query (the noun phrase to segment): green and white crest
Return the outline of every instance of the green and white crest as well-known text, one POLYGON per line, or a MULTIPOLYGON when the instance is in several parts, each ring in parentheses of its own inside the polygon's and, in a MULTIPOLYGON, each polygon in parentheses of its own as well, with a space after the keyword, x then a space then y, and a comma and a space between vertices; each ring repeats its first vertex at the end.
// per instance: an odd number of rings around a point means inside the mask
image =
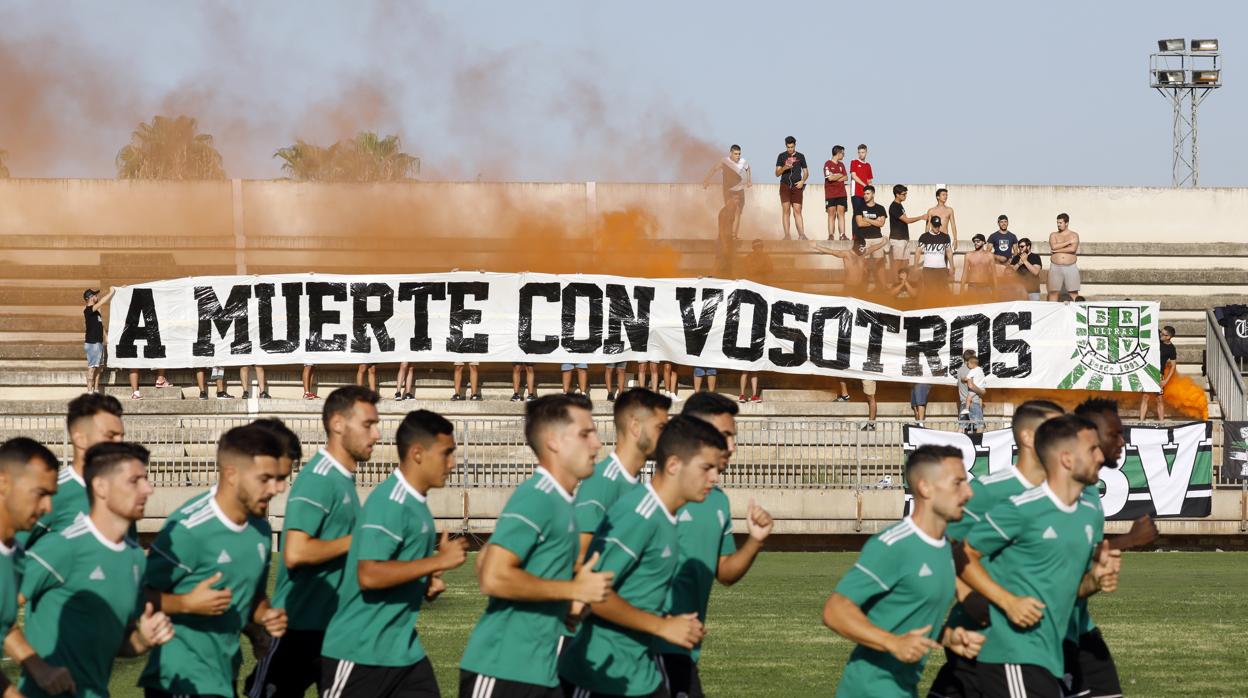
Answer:
POLYGON ((1059 389, 1084 388, 1091 390, 1128 390, 1138 392, 1145 390, 1140 374, 1148 376, 1153 386, 1160 383, 1160 374, 1156 366, 1149 362, 1148 356, 1155 334, 1155 321, 1147 307, 1119 304, 1087 304, 1077 308, 1076 350, 1070 357, 1080 361, 1066 376, 1059 385, 1059 389))

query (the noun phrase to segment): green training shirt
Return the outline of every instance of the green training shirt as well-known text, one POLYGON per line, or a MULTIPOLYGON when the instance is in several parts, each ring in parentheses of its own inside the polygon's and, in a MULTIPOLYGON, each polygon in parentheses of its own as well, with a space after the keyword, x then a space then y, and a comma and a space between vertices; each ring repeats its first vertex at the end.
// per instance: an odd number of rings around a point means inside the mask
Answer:
MULTIPOLYGON (((471 633, 461 664, 463 670, 499 679, 549 687, 558 686, 557 651, 569 605, 566 601, 544 602, 523 602, 490 597, 486 610, 471 633)), ((505 505, 488 543, 515 553, 525 572, 538 578, 554 580, 571 580, 580 542, 573 516, 573 499, 545 469, 539 467, 534 475, 519 486, 505 505)))
MULTIPOLYGON (((596 533, 589 551, 601 553, 596 569, 614 571, 614 589, 619 596, 637 609, 657 615, 661 613, 679 558, 676 516, 666 510, 651 484, 646 484, 627 493, 612 507, 596 533)), ((656 689, 661 681, 652 647, 653 637, 645 633, 621 627, 591 614, 559 658, 559 675, 578 687, 598 693, 623 696, 648 695, 656 689)))
POLYGON ((994 605, 990 607, 990 629, 978 660, 987 663, 1031 664, 1042 667, 1059 679, 1063 674, 1062 641, 1067 632, 1079 585, 1088 564, 1093 548, 1099 541, 1097 520, 1099 512, 1081 497, 1068 506, 1060 501, 1047 483, 1009 498, 992 509, 967 537, 967 542, 991 561, 987 568, 995 581, 1015 595, 1034 597, 1046 606, 1041 621, 1026 630, 1012 625, 1003 611, 994 605))
MULTIPOLYGON (((143 551, 128 538, 117 544, 103 537, 89 517, 84 517, 61 532, 43 536, 28 553, 20 591, 28 601, 25 634, 32 647, 49 665, 67 667, 76 685, 78 698, 102 698, 108 695, 108 686, 115 658, 126 637, 126 629, 143 611, 141 582, 146 562, 143 551)), ((29 698, 42 697, 46 695, 28 675, 23 673, 18 689, 29 698)))
MULTIPOLYGON (((703 502, 689 502, 677 512, 677 529, 680 553, 677 573, 672 583, 665 605, 666 613, 673 615, 696 612, 705 624, 710 595, 716 578, 720 558, 736 551, 733 535, 730 502, 728 496, 718 487, 714 487, 703 502)), ((676 646, 656 638, 655 646, 659 652, 690 655, 696 663, 700 657, 700 643, 691 650, 676 646)))
POLYGON ((19 577, 17 569, 17 543, 12 547, 0 542, 0 632, 7 633, 15 624, 18 612, 17 598, 19 590, 19 577))
POLYGON ((360 588, 358 578, 358 562, 362 560, 385 561, 412 561, 433 556, 437 543, 436 524, 423 495, 413 488, 399 470, 395 471, 369 495, 354 532, 342 584, 339 589, 337 610, 327 628, 322 650, 323 656, 368 665, 397 667, 414 665, 426 656, 417 634, 418 613, 429 583, 428 575, 394 587, 363 592, 360 588))
MULTIPOLYGON (((951 548, 946 538, 934 539, 921 531, 911 518, 906 518, 870 538, 864 546, 856 563, 838 582, 835 591, 859 606, 873 625, 895 635, 900 635, 928 625, 932 627, 929 637, 937 642, 942 631, 941 620, 955 597, 955 572, 951 548)), ((927 658, 912 664, 903 663, 890 654, 858 645, 853 649, 835 695, 844 698, 858 697, 889 698, 914 695, 927 658)))
POLYGON ((607 512, 622 496, 640 485, 639 479, 628 473, 614 452, 607 457, 595 464, 594 473, 578 486, 574 502, 576 522, 578 533, 594 534, 607 512))
MULTIPOLYGON (((1067 640, 1077 643, 1079 637, 1096 629, 1096 623, 1092 620, 1088 606, 1089 598, 1079 598, 1076 602, 1075 610, 1072 614, 1070 627, 1067 633, 1067 640)), ((1099 525, 1094 528, 1098 541, 1104 537, 1104 512, 1098 485, 1091 485, 1085 488, 1081 496, 1081 500, 1094 507, 1099 514, 1099 525)), ((1090 571, 1092 562, 1090 558, 1088 567, 1090 571)))
MULTIPOLYGON (((351 535, 360 507, 353 474, 322 448, 303 465, 293 483, 287 501, 282 537, 282 549, 284 549, 287 530, 299 530, 319 540, 333 540, 351 535)), ((290 629, 324 631, 336 611, 339 597, 338 593, 347 559, 345 555, 317 565, 303 565, 291 570, 284 563, 278 566, 273 606, 286 609, 290 629)))
POLYGON ((139 682, 140 686, 173 694, 232 695, 242 659, 239 637, 267 583, 272 531, 266 519, 255 517, 240 525, 227 518, 212 495, 201 494, 190 500, 167 521, 151 546, 143 585, 164 593, 186 594, 205 579, 220 571, 222 578, 213 588, 232 591, 231 603, 224 614, 217 616, 183 614, 171 616, 175 629, 174 637, 167 643, 152 650, 139 682))
POLYGON ((78 517, 89 513, 90 505, 82 477, 68 464, 59 469, 57 491, 52 497, 52 510, 41 517, 29 531, 20 531, 15 535, 24 550, 30 550, 39 539, 49 533, 64 530, 76 522, 78 517))

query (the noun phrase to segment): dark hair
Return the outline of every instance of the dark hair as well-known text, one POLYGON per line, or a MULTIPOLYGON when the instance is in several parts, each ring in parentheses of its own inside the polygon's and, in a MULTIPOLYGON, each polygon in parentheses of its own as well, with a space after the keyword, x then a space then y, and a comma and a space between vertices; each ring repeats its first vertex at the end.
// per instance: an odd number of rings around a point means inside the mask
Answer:
POLYGON ((739 414, 739 406, 735 401, 719 393, 704 391, 690 396, 683 406, 681 414, 686 416, 709 417, 722 414, 735 415, 739 414))
POLYGON ((935 197, 939 197, 941 193, 948 193, 948 189, 941 187, 943 188, 938 188, 935 193, 935 197))
POLYGON ((277 436, 267 429, 248 424, 230 429, 219 437, 217 448, 217 460, 219 469, 226 459, 241 458, 251 460, 258 456, 267 456, 278 460, 286 453, 282 442, 277 436))
POLYGON ((93 484, 95 478, 107 477, 117 470, 121 463, 132 460, 139 460, 145 467, 149 462, 150 454, 147 448, 138 443, 128 442, 102 442, 91 447, 85 452, 83 477, 89 503, 93 501, 93 484))
POLYGON ((1097 431, 1096 425, 1085 417, 1073 414, 1066 414, 1046 421, 1036 430, 1035 441, 1036 450, 1047 470, 1049 465, 1048 461, 1052 457, 1056 450, 1078 438, 1079 432, 1087 430, 1097 431))
POLYGON ((844 147, 840 145, 835 145, 832 149, 832 155, 834 156, 844 152, 844 147))
POLYGON ((857 147, 858 150, 868 149, 868 145, 860 143, 857 147))
POLYGON ((796 143, 796 139, 792 136, 788 136, 785 138, 785 142, 786 146, 791 144, 795 144, 796 143))
POLYGON ((1032 246, 1032 241, 1028 237, 1023 237, 1018 240, 1018 244, 1023 245, 1032 246))
POLYGON ((329 431, 331 418, 336 415, 349 415, 354 409, 356 402, 364 402, 375 406, 381 398, 378 393, 364 386, 350 385, 338 388, 330 393, 324 404, 322 412, 322 421, 325 431, 329 431))
POLYGON ((1015 408, 1011 423, 1012 433, 1017 444, 1021 430, 1033 430, 1041 423, 1055 415, 1061 415, 1066 412, 1062 407, 1050 401, 1044 400, 1030 400, 1022 403, 1015 408))
POLYGON ((899 278, 904 275, 908 276, 909 270, 907 266, 901 266, 897 271, 897 275, 899 278))
POLYGON ((41 461, 46 469, 57 470, 59 466, 59 461, 52 451, 43 444, 29 437, 19 436, 10 439, 0 444, 0 469, 10 473, 26 468, 31 462, 36 460, 41 461))
POLYGON ((976 350, 972 349, 965 349, 962 353, 962 358, 964 361, 968 358, 976 356, 976 350))
POLYGON ((740 151, 741 147, 737 144, 733 144, 730 148, 730 151, 740 151))
POLYGON ((420 409, 408 413, 397 428, 395 440, 398 450, 398 457, 401 462, 413 444, 418 443, 428 445, 439 435, 445 434, 449 435, 453 434, 453 424, 443 416, 430 410, 420 409))
POLYGON ((282 445, 285 457, 294 462, 299 462, 302 458, 302 450, 299 438, 281 419, 274 417, 256 419, 250 425, 267 431, 277 438, 282 445))
POLYGON ((1166 333, 1172 337, 1176 335, 1176 331, 1174 327, 1170 325, 1166 325, 1161 328, 1164 333, 1166 333))
POLYGON ((568 424, 572 419, 570 410, 576 408, 592 412, 592 402, 585 395, 549 394, 526 403, 525 408, 524 434, 527 445, 537 453, 538 434, 551 426, 568 424))
POLYGON ((83 418, 93 417, 100 412, 106 412, 120 418, 124 412, 120 402, 115 397, 100 393, 84 393, 75 398, 68 403, 66 422, 67 430, 72 427, 75 422, 83 418))
POLYGON ((1008 221, 1008 216, 1004 214, 1000 214, 997 219, 999 223, 999 221, 1006 220, 1008 221))
POLYGON ((1078 405, 1074 410, 1074 414, 1085 417, 1090 417, 1113 414, 1116 415, 1119 411, 1119 405, 1117 401, 1110 399, 1093 397, 1086 400, 1078 405))
POLYGON ((671 419, 664 428, 657 442, 654 457, 657 473, 662 473, 669 458, 674 456, 682 462, 689 462, 704 446, 726 451, 728 447, 726 438, 708 422, 690 415, 682 414, 671 419))
POLYGON ((615 401, 613 411, 614 419, 618 428, 620 421, 633 411, 643 409, 652 412, 656 410, 670 410, 672 402, 670 398, 645 388, 632 388, 620 394, 615 401))
POLYGON ((864 194, 867 190, 868 191, 872 192, 874 194, 876 190, 874 186, 868 184, 863 187, 864 194))
POLYGON ((976 233, 972 238, 972 242, 979 241, 983 242, 987 240, 984 235, 980 233, 976 233))
POLYGON ((1076 302, 1086 302, 1086 298, 1081 295, 1076 295, 1073 300, 1076 302))
POLYGON ((908 191, 908 189, 905 185, 899 184, 895 184, 892 190, 894 195, 899 195, 908 191))
POLYGON ((1068 223, 1070 219, 1069 220, 1069 215, 1063 212, 1058 214, 1057 219, 1068 223))
POLYGON ((941 465, 945 458, 955 458, 962 462, 963 455, 961 450, 953 446, 928 444, 917 448, 907 457, 904 468, 904 477, 907 485, 913 490, 916 472, 925 467, 941 465))

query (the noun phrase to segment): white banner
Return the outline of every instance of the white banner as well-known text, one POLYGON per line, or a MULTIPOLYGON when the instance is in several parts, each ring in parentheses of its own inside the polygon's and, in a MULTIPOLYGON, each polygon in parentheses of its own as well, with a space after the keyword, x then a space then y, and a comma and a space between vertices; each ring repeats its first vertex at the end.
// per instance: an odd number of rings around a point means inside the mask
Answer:
POLYGON ((681 365, 954 385, 963 349, 976 349, 990 387, 1071 388, 1157 391, 1158 383, 1157 303, 1116 301, 1080 304, 1013 302, 903 312, 856 299, 799 293, 743 281, 708 279, 641 279, 607 276, 459 272, 400 276, 298 275, 195 277, 117 288, 108 326, 110 365, 120 367, 193 367, 314 363, 335 364, 454 361, 578 363, 661 360, 681 365))

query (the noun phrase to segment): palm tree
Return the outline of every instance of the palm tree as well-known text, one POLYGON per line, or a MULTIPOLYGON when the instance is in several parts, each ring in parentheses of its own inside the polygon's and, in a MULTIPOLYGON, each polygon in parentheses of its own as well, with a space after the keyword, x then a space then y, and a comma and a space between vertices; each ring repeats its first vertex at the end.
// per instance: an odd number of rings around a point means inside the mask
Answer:
POLYGON ((11 175, 4 163, 4 159, 7 155, 7 151, 0 150, 0 178, 7 178, 11 175))
POLYGON ((273 156, 283 160, 282 170, 289 178, 299 181, 356 182, 401 181, 419 173, 420 159, 402 151, 399 138, 393 135, 382 138, 373 132, 360 132, 355 138, 338 142, 326 148, 298 140, 294 145, 277 150, 273 156))
POLYGON ((119 179, 165 179, 182 180, 221 179, 225 177, 221 154, 214 148, 212 136, 198 132, 197 120, 181 115, 175 118, 155 116, 151 123, 141 123, 132 134, 130 143, 119 151, 116 162, 119 179))
POLYGON ((319 181, 326 179, 321 175, 329 171, 328 165, 331 159, 330 150, 298 139, 294 145, 279 149, 275 152, 274 157, 283 159, 282 170, 288 178, 300 181, 319 181))

